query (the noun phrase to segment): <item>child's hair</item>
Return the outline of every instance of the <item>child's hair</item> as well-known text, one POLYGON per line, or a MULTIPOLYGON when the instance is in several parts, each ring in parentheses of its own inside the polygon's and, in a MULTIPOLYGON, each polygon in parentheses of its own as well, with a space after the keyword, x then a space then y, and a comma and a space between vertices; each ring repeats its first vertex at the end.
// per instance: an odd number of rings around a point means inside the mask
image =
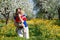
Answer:
POLYGON ((23 15, 25 13, 22 9, 21 12, 23 15))

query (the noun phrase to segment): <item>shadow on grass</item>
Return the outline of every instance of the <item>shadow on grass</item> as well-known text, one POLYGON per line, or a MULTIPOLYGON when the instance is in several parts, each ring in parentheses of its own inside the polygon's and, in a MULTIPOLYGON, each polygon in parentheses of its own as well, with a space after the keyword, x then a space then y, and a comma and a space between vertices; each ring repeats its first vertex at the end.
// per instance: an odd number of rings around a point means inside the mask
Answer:
POLYGON ((0 34, 0 36, 11 37, 17 37, 17 34, 11 35, 13 34, 0 34))
POLYGON ((60 20, 57 20, 53 23, 56 25, 60 26, 60 20))
POLYGON ((39 25, 35 25, 29 28, 29 32, 30 36, 42 36, 42 33, 39 27, 37 26, 39 25))
POLYGON ((5 25, 2 23, 0 23, 0 27, 3 27, 5 25))

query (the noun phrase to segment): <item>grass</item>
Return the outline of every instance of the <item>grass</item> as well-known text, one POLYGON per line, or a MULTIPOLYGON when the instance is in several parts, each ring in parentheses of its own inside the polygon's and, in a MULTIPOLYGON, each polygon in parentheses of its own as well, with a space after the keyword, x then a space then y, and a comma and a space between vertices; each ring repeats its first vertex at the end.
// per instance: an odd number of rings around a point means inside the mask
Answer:
MULTIPOLYGON (((37 19, 33 19, 29 21, 27 21, 29 28, 30 39, 28 40, 60 40, 60 21, 58 20, 45 20, 37 19)), ((8 25, 4 24, 4 20, 2 23, 0 20, 0 40, 27 40, 24 38, 20 38, 17 34, 15 30, 17 28, 14 26, 14 22, 10 20, 8 24, 6 24, 8 25)))

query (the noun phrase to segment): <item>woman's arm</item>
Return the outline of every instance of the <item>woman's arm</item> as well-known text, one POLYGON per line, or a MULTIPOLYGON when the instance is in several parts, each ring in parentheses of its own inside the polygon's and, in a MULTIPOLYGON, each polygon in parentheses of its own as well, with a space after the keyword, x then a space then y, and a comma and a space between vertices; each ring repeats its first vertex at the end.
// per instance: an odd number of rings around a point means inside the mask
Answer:
POLYGON ((22 19, 20 14, 19 15, 19 19, 22 21, 22 25, 25 30, 25 25, 23 24, 24 20, 22 19))
POLYGON ((25 21, 22 19, 20 14, 18 15, 20 20, 23 22, 25 21))

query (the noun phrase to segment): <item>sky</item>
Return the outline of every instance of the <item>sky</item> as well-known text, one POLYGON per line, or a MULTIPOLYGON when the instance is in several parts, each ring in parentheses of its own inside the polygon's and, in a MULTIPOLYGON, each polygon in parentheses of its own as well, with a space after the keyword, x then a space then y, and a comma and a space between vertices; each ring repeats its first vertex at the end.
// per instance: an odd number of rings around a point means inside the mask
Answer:
POLYGON ((33 3, 33 1, 32 0, 28 0, 31 2, 29 3, 33 3))
MULTIPOLYGON (((28 1, 33 4, 33 1, 31 0, 28 1)), ((36 13, 36 11, 33 11, 34 16, 36 13)))

